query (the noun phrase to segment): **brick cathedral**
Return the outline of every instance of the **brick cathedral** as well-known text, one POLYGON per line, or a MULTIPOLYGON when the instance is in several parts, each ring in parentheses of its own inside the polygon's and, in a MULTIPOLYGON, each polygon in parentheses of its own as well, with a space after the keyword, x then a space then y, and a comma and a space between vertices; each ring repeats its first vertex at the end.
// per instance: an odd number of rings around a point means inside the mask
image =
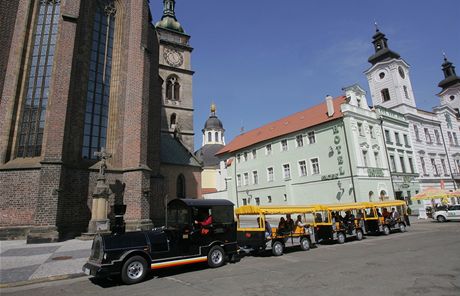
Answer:
POLYGON ((163 17, 154 26, 148 0, 20 0, 0 2, 0 94, 0 238, 36 236, 49 241, 74 237, 86 232, 91 218, 92 197, 101 162, 95 153, 105 149, 112 156, 107 160, 106 175, 110 191, 108 206, 109 219, 114 217, 110 205, 124 203, 127 207, 125 218, 128 229, 144 229, 156 225, 163 225, 165 202, 177 197, 201 197, 201 163, 193 156, 193 112, 191 56, 190 39, 175 16, 175 0, 163 0, 163 17))

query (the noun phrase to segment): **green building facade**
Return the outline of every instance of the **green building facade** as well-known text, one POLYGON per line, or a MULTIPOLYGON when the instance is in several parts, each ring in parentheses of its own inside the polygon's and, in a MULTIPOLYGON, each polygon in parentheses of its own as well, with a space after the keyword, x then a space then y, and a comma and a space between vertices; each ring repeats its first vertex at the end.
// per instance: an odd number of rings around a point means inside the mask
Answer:
POLYGON ((394 198, 384 141, 379 124, 380 120, 377 114, 369 109, 364 91, 355 85, 344 89, 345 95, 334 99, 328 96, 325 103, 297 113, 248 132, 239 136, 218 152, 218 156, 227 163, 227 174, 228 198, 238 206, 247 204, 258 205, 289 205, 364 201, 394 198))

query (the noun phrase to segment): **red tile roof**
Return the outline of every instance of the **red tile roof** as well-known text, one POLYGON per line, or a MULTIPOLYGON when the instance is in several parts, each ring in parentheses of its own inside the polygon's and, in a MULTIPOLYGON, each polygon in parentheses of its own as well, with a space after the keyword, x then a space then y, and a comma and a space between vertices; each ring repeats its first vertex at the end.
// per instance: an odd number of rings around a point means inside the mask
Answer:
POLYGON ((255 144, 261 142, 288 134, 330 121, 334 120, 343 116, 340 105, 346 102, 346 96, 340 96, 333 99, 334 113, 332 117, 328 117, 326 102, 320 104, 270 123, 263 126, 247 132, 238 136, 216 153, 216 155, 233 152, 255 144))
POLYGON ((214 193, 218 191, 217 190, 216 188, 202 188, 202 194, 214 193))

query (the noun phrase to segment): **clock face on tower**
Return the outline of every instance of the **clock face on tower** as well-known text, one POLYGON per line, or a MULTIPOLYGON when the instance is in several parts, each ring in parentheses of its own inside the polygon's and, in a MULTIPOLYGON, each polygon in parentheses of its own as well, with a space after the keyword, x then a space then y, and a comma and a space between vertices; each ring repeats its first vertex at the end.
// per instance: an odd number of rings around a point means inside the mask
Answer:
POLYGON ((175 49, 171 48, 165 48, 164 51, 164 58, 169 65, 174 67, 178 67, 182 65, 183 63, 183 57, 181 53, 175 49))

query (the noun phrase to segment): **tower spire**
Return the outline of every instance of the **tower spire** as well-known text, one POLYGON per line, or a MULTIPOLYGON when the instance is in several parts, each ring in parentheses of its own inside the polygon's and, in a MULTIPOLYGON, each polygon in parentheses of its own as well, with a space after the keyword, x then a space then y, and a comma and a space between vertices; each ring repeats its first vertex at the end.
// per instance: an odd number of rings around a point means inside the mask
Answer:
POLYGON ((166 17, 171 17, 177 20, 175 16, 175 0, 164 0, 163 3, 164 5, 163 10, 163 14, 162 19, 166 17))
POLYGON ((442 65, 442 70, 444 74, 445 79, 441 81, 438 85, 440 87, 444 89, 445 89, 457 83, 460 83, 460 77, 458 77, 455 70, 455 66, 448 60, 446 55, 443 51, 444 62, 442 65))
POLYGON ((385 34, 380 31, 376 21, 375 23, 376 33, 374 34, 372 43, 373 43, 375 51, 375 54, 370 57, 369 57, 368 61, 373 65, 374 65, 379 62, 392 59, 396 59, 401 58, 399 54, 389 49, 388 44, 388 40, 385 36, 385 34))

